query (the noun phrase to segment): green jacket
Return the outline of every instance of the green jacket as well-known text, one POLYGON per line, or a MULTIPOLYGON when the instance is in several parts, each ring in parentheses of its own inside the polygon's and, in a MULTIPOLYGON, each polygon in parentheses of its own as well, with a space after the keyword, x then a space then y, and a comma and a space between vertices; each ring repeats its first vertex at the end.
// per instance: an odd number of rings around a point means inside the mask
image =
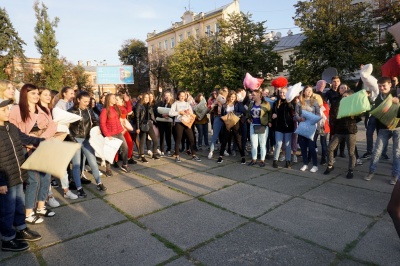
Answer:
MULTIPOLYGON (((267 102, 262 102, 261 105, 261 112, 260 116, 261 124, 265 126, 268 126, 268 123, 270 123, 272 119, 272 113, 270 104, 267 102)), ((246 114, 247 119, 252 119, 251 112, 251 110, 254 104, 254 102, 251 102, 249 105, 247 112, 247 116, 246 114)))

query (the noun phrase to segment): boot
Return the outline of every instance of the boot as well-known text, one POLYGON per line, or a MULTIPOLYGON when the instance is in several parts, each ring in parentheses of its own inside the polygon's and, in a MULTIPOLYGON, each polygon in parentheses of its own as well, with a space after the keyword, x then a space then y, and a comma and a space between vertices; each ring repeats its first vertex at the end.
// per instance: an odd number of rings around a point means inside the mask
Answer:
POLYGON ((291 161, 286 161, 286 167, 285 165, 286 168, 291 169, 291 161))
POLYGON ((278 168, 278 165, 277 160, 274 160, 273 163, 272 167, 273 165, 273 168, 278 168))

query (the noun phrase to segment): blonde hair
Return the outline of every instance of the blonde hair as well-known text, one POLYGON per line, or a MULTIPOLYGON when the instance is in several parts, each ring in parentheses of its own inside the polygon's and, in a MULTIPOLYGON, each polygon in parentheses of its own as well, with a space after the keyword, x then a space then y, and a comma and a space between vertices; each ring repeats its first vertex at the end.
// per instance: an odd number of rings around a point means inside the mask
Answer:
POLYGON ((305 90, 309 88, 311 89, 312 94, 310 98, 310 106, 313 106, 314 105, 314 101, 316 100, 314 96, 313 97, 314 92, 313 94, 313 88, 310 86, 306 86, 303 90, 299 98, 301 105, 301 106, 305 106, 306 104, 305 100, 304 95, 305 90))
MULTIPOLYGON (((0 98, 3 99, 4 99, 4 91, 7 90, 9 84, 12 84, 12 82, 7 80, 0 80, 0 98)), ((14 101, 15 101, 15 98, 11 99, 14 101)), ((15 91, 15 88, 14 89, 15 91)))

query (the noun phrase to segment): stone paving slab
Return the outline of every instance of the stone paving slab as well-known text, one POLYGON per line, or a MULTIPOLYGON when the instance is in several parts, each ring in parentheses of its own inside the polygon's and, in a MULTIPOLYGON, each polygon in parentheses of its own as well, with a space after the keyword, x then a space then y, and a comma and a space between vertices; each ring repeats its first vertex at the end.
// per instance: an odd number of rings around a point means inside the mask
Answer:
POLYGON ((106 196, 105 199, 115 206, 116 206, 124 212, 134 217, 141 216, 166 207, 182 201, 185 201, 191 199, 191 197, 175 191, 161 184, 155 184, 148 186, 122 192, 117 194, 106 196))
POLYGON ((245 219, 233 214, 214 207, 208 204, 195 199, 190 201, 177 205, 145 217, 139 219, 139 222, 143 223, 147 228, 183 249, 187 249, 193 247, 218 235, 234 228, 245 222, 245 219))
POLYGON ((360 233, 364 231, 373 220, 370 218, 357 214, 301 199, 296 198, 266 214, 257 219, 259 221, 293 234, 312 241, 316 243, 334 250, 341 251, 350 243, 358 237, 360 233))
POLYGON ((189 156, 184 156, 187 158, 185 158, 181 156, 182 164, 186 167, 194 169, 197 171, 206 171, 212 168, 218 167, 218 165, 216 162, 217 159, 214 160, 214 159, 209 160, 207 157, 200 156, 201 161, 200 162, 191 160, 187 157, 189 156))
POLYGON ((391 193, 393 189, 393 185, 390 185, 387 181, 388 177, 386 176, 385 180, 384 180, 380 178, 373 178, 372 180, 368 181, 363 180, 363 176, 358 177, 354 177, 353 179, 349 179, 342 177, 338 177, 331 181, 333 183, 345 185, 362 188, 374 191, 382 192, 387 193, 391 193))
POLYGON ((353 256, 360 259, 373 262, 380 265, 399 265, 400 261, 400 250, 399 239, 389 215, 385 215, 384 219, 382 219, 375 224, 360 241, 356 246, 350 253, 353 256))
POLYGON ((198 172, 196 173, 192 173, 182 177, 169 180, 162 183, 167 186, 172 187, 191 195, 195 197, 206 194, 213 191, 220 189, 226 186, 229 186, 235 183, 235 181, 225 178, 220 177, 204 172, 198 172))
POLYGON ((240 181, 246 181, 252 178, 262 175, 266 173, 265 169, 258 166, 250 166, 239 164, 232 163, 232 164, 212 169, 207 171, 208 172, 215 175, 225 177, 233 180, 240 181), (250 169, 248 168, 251 167, 250 169))
POLYGON ((283 172, 277 171, 279 172, 272 172, 262 176, 246 181, 246 183, 251 184, 268 189, 269 190, 280 192, 289 195, 295 196, 300 195, 313 188, 323 183, 322 181, 310 178, 307 178, 289 174, 283 172))
POLYGON ((118 225, 62 243, 52 246, 41 251, 43 258, 48 265, 63 265, 67 266, 86 265, 155 265, 170 258, 176 254, 154 238, 149 233, 130 222, 126 222, 118 225))
POLYGON ((94 199, 79 203, 58 208, 55 216, 50 218, 45 218, 44 222, 38 225, 30 226, 31 229, 37 231, 42 235, 42 239, 36 242, 35 243, 39 246, 44 246, 82 234, 90 230, 103 227, 120 221, 126 220, 126 218, 102 200, 98 199, 94 199))
POLYGON ((167 164, 149 168, 138 170, 136 173, 150 178, 159 181, 163 181, 182 176, 186 175, 195 171, 193 169, 185 167, 181 164, 175 164, 169 163, 171 164, 167 164))
POLYGON ((304 177, 316 179, 322 181, 327 181, 346 172, 347 174, 347 170, 345 171, 341 171, 337 169, 335 169, 335 171, 328 175, 323 175, 324 170, 325 172, 326 166, 318 166, 319 168, 318 172, 314 173, 312 173, 308 170, 312 169, 310 168, 306 171, 302 171, 298 170, 302 167, 302 164, 296 164, 298 165, 292 167, 292 169, 290 169, 284 168, 279 171, 282 173, 304 177))
POLYGON ((290 196, 267 190, 250 185, 241 183, 239 183, 227 188, 212 193, 205 196, 204 199, 207 201, 247 217, 255 217, 260 215, 290 198, 290 196))
POLYGON ((385 211, 387 204, 390 199, 390 194, 378 192, 337 184, 328 183, 320 186, 312 190, 303 195, 307 199, 321 203, 334 206, 343 209, 366 215, 375 216, 381 215, 385 211))
POLYGON ((104 185, 107 187, 107 191, 103 192, 98 192, 96 189, 97 193, 101 193, 103 195, 112 194, 127 190, 129 190, 135 188, 149 185, 155 183, 153 180, 141 177, 133 173, 128 173, 130 174, 120 175, 116 175, 103 180, 104 185))
POLYGON ((340 261, 336 264, 333 265, 340 266, 362 266, 367 264, 360 263, 352 260, 345 259, 345 260, 340 261))
POLYGON ((181 257, 181 258, 178 259, 171 262, 165 265, 168 266, 191 266, 195 265, 193 264, 186 259, 181 257))
POLYGON ((0 265, 5 266, 27 265, 32 266, 38 266, 40 265, 37 259, 33 253, 29 251, 26 251, 20 254, 19 254, 12 252, 6 252, 0 251, 0 260, 0 265), (10 259, 3 261, 1 261, 4 257, 11 257, 10 259))
POLYGON ((282 232, 278 232, 260 224, 250 223, 222 237, 190 253, 194 258, 205 265, 329 265, 335 258, 335 254, 311 244, 302 241, 294 238, 282 232))
MULTIPOLYGON (((87 198, 78 198, 73 200, 64 198, 64 194, 60 184, 60 187, 56 188, 52 188, 53 195, 60 204, 61 205, 75 204, 76 203, 85 201, 90 200, 95 198, 97 197, 86 188, 90 187, 89 188, 97 191, 96 187, 92 181, 92 184, 87 185, 83 185, 84 190, 87 195, 87 198)), ((75 194, 77 194, 77 190, 70 190, 75 194)), ((53 210, 57 213, 56 209, 53 210)), ((104 182, 106 182, 106 179, 104 179, 104 182)), ((101 193, 103 192, 98 192, 101 193)))

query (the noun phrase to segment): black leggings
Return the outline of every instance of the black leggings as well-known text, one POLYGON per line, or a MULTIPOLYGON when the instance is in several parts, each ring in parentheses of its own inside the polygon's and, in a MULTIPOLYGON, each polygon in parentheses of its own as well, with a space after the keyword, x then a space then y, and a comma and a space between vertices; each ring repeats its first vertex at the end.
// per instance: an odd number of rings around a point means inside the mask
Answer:
POLYGON ((182 123, 181 122, 177 122, 178 123, 175 123, 176 140, 175 143, 175 155, 178 156, 179 156, 179 148, 182 138, 183 132, 185 132, 188 139, 191 147, 192 155, 195 155, 196 149, 194 137, 192 129, 186 126, 182 123))
POLYGON ((234 140, 239 150, 241 157, 245 157, 244 152, 242 145, 242 138, 239 132, 240 132, 240 127, 239 123, 236 123, 229 131, 227 130, 225 125, 224 124, 221 130, 220 137, 221 141, 220 156, 223 156, 226 148, 227 142, 228 144, 233 134, 234 140))
POLYGON ((153 154, 156 154, 157 151, 158 141, 152 125, 151 124, 148 132, 146 132, 140 131, 139 135, 140 141, 139 150, 139 154, 140 156, 144 156, 144 146, 147 139, 147 134, 150 136, 153 142, 153 154))

